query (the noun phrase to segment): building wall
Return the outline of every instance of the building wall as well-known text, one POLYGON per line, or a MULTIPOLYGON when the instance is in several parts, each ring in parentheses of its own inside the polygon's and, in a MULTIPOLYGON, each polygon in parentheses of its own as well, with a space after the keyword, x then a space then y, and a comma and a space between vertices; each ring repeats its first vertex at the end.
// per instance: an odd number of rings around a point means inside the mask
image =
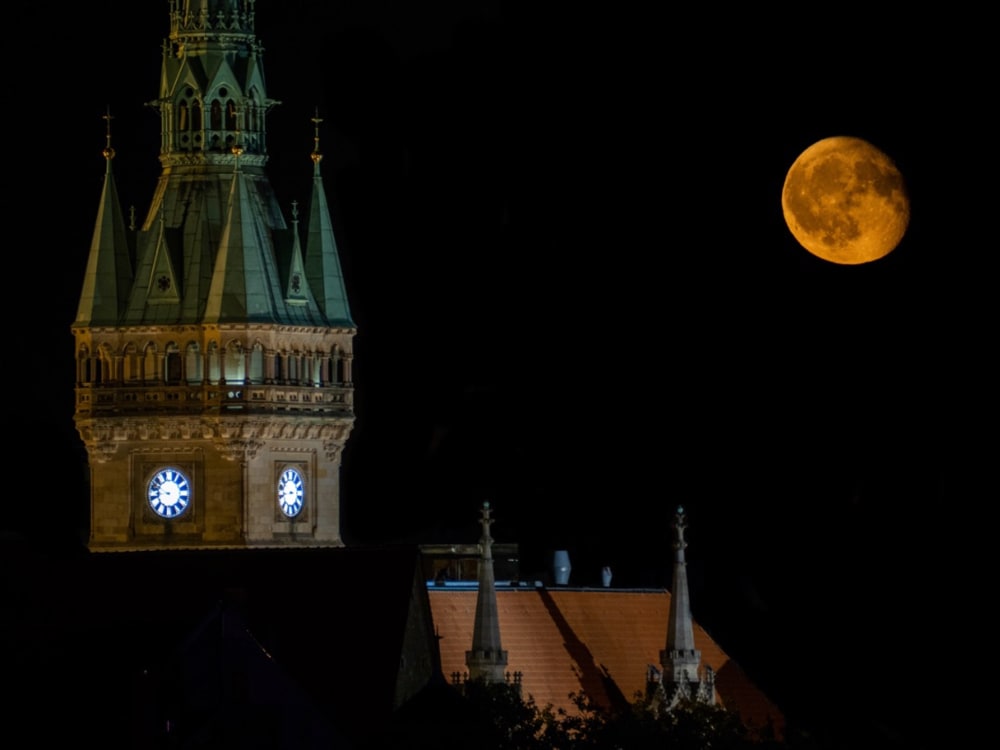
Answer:
POLYGON ((91 515, 90 546, 92 550, 232 546, 341 546, 339 473, 342 442, 329 433, 332 425, 314 425, 286 418, 270 417, 225 422, 187 418, 156 418, 100 420, 95 428, 110 431, 112 440, 88 443, 91 467, 91 515), (148 500, 149 479, 164 466, 182 470, 190 482, 190 501, 183 513, 173 518, 162 518, 153 511, 148 500), (276 494, 280 474, 288 467, 296 468, 303 479, 303 510, 291 519, 281 511, 276 494), (261 437, 269 434, 288 435, 271 439, 261 437), (113 440, 116 434, 136 436, 113 440), (216 433, 207 439, 196 435, 216 433))

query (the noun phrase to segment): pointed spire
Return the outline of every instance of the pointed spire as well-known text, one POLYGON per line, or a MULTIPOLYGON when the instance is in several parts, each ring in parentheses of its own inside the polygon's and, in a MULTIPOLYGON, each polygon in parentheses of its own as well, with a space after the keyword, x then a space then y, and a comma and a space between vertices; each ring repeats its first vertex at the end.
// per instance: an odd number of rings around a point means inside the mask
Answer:
POLYGON ((276 322, 283 319, 284 306, 269 233, 260 223, 259 213, 253 210, 246 178, 241 171, 237 170, 233 175, 227 217, 223 226, 205 310, 204 321, 209 323, 228 322, 276 322))
POLYGON ((147 290, 147 297, 148 301, 180 303, 181 296, 177 275, 174 269, 165 235, 165 219, 162 211, 159 217, 159 228, 152 263, 152 271, 149 288, 147 290))
POLYGON ((299 223, 298 212, 298 201, 292 201, 292 215, 293 235, 291 255, 288 272, 288 279, 285 292, 285 299, 287 303, 301 305, 308 304, 311 296, 305 272, 298 228, 299 223))
POLYGON ((350 311, 334 232, 320 171, 320 163, 323 157, 319 149, 319 125, 323 122, 317 109, 312 121, 314 125, 314 148, 311 154, 313 165, 313 185, 309 215, 305 256, 306 272, 310 287, 322 312, 331 326, 355 328, 350 311))
POLYGON ((122 321, 124 325, 151 324, 167 324, 176 322, 180 314, 181 295, 180 278, 176 271, 170 243, 167 234, 164 214, 161 209, 155 230, 140 234, 141 244, 139 261, 136 268, 136 277, 122 321))
POLYGON ((126 305, 132 280, 132 269, 125 220, 119 201, 111 163, 116 154, 111 144, 111 122, 112 118, 109 107, 102 117, 106 122, 106 143, 103 152, 106 162, 104 183, 88 259, 75 325, 105 326, 116 325, 126 305))
POLYGON ((696 648, 687 577, 685 552, 687 545, 684 535, 687 524, 683 506, 678 506, 672 526, 675 532, 673 543, 673 575, 666 643, 666 647, 660 654, 661 664, 663 668, 661 684, 667 703, 671 704, 681 697, 703 700, 714 702, 714 679, 709 671, 702 679, 700 668, 701 652, 696 648))
POLYGON ((694 646, 693 624, 690 609, 690 597, 687 578, 685 552, 687 545, 684 536, 686 521, 683 507, 678 506, 672 526, 675 531, 675 537, 673 542, 674 560, 671 602, 666 647, 668 651, 689 653, 699 655, 694 646))
POLYGON ((466 663, 468 667, 470 680, 480 678, 487 682, 504 683, 508 654, 501 646, 499 621, 492 555, 492 539, 490 535, 490 527, 493 522, 489 502, 484 502, 481 514, 482 535, 479 543, 480 549, 480 559, 478 571, 478 590, 471 650, 466 652, 466 663))

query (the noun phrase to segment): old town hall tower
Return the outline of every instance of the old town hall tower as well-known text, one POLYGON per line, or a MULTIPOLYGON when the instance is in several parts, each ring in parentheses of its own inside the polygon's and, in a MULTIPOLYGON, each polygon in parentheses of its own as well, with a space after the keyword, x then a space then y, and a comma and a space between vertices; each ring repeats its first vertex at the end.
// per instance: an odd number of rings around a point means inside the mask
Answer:
POLYGON ((354 422, 351 364, 354 329, 320 171, 319 118, 315 118, 311 200, 303 218, 293 203, 287 220, 267 177, 267 113, 276 102, 267 95, 260 46, 254 32, 254 0, 169 0, 169 39, 164 43, 160 91, 153 105, 160 114, 162 170, 145 220, 138 229, 128 227, 119 202, 112 169, 114 154, 109 118, 104 185, 75 321, 76 389, 75 424, 85 444, 90 468, 91 502, 89 549, 96 551, 153 549, 291 546, 341 546, 339 477, 341 454, 354 422))

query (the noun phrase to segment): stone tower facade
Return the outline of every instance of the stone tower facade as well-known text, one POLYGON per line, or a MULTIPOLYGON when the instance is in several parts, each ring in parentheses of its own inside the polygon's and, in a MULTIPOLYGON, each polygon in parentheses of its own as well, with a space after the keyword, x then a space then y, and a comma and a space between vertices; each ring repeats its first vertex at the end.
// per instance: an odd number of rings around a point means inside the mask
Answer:
POLYGON ((87 450, 91 482, 90 548, 95 551, 154 549, 340 545, 340 460, 354 421, 351 365, 355 332, 320 171, 319 116, 313 119, 312 198, 301 224, 296 204, 289 207, 289 223, 266 175, 267 113, 276 103, 266 91, 261 48, 254 32, 254 0, 169 0, 169 37, 164 43, 159 97, 161 173, 144 223, 137 229, 127 227, 114 184, 111 118, 104 152, 107 168, 73 333, 76 356, 75 424, 87 450))

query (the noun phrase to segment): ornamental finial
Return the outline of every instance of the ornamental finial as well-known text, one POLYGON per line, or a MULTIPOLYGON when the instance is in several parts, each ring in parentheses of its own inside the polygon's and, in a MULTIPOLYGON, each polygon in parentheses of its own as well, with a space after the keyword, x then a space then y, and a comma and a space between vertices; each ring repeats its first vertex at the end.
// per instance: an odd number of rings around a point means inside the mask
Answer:
POLYGON ((483 531, 481 542, 482 544, 487 546, 492 543, 492 539, 490 535, 490 527, 493 522, 491 515, 490 503, 488 501, 484 501, 481 512, 481 523, 483 531))
POLYGON ((106 108, 106 113, 102 117, 106 122, 106 145, 102 152, 104 157, 109 161, 114 158, 115 152, 111 145, 111 121, 113 117, 110 112, 109 104, 106 108))
POLYGON ((234 171, 239 172, 239 159, 245 150, 241 141, 241 137, 242 133, 241 129, 242 117, 243 113, 241 109, 230 104, 232 117, 235 125, 234 136, 234 143, 231 148, 231 152, 235 158, 235 162, 234 171))
POLYGON ((679 505, 676 512, 674 521, 672 525, 676 531, 676 538, 674 542, 674 548, 678 550, 682 550, 686 548, 687 544, 684 538, 684 530, 687 524, 683 506, 679 505))
POLYGON ((311 154, 311 158, 317 166, 322 159, 322 155, 319 148, 319 142, 320 138, 319 133, 319 125, 324 121, 319 116, 318 105, 315 109, 315 113, 311 120, 314 124, 314 148, 311 154))

